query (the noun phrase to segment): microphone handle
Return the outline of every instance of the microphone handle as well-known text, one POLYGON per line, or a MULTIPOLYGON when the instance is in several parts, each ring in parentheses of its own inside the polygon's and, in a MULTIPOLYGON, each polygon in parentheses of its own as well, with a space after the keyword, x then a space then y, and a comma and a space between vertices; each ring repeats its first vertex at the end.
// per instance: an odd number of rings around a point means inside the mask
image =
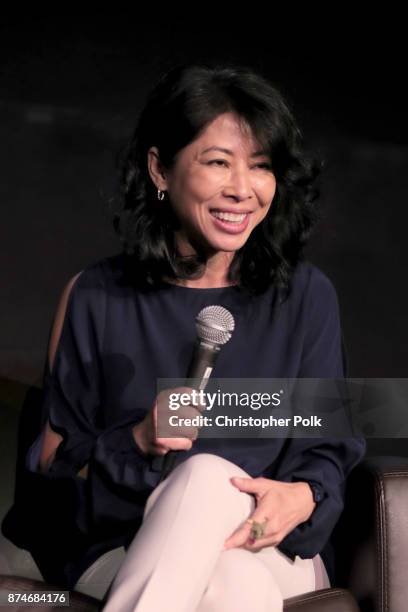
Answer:
MULTIPOLYGON (((198 340, 194 350, 192 359, 189 368, 187 376, 187 382, 191 379, 195 379, 193 384, 189 383, 191 387, 198 390, 203 390, 207 384, 220 351, 220 345, 212 344, 198 340)), ((179 451, 171 450, 163 457, 159 458, 163 460, 162 465, 161 475, 159 483, 163 481, 173 469, 179 451)))

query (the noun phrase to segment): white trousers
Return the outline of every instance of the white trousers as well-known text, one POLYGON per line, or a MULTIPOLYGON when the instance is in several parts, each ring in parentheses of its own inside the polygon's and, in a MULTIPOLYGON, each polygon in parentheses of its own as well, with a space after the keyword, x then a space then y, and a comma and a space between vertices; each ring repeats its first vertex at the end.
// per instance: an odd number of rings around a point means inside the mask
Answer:
POLYGON ((166 479, 159 484, 149 497, 145 508, 143 522, 131 544, 110 588, 104 612, 245 612, 252 610, 258 612, 280 612, 283 608, 283 599, 331 585, 319 554, 313 559, 301 559, 298 555, 293 562, 275 547, 270 546, 254 552, 239 548, 223 551, 224 542, 255 510, 255 501, 253 496, 238 490, 229 480, 232 476, 249 477, 245 471, 231 462, 213 454, 201 453, 191 457, 175 468, 166 479))

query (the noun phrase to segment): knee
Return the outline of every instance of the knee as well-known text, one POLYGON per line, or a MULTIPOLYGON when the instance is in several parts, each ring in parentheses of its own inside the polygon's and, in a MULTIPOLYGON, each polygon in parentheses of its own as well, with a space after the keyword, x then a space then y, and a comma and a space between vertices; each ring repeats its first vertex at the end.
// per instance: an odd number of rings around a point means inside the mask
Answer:
POLYGON ((273 579, 271 574, 267 567, 261 562, 249 551, 239 548, 233 548, 222 552, 217 563, 217 575, 222 576, 224 580, 228 581, 232 578, 234 581, 241 580, 250 583, 255 579, 257 583, 269 583, 273 579))
POLYGON ((218 493, 219 499, 230 500, 232 504, 238 505, 244 509, 244 513, 248 513, 254 510, 255 504, 253 496, 242 492, 234 486, 230 480, 231 476, 244 477, 250 477, 247 473, 238 466, 231 462, 214 454, 208 453, 197 453, 187 459, 176 468, 175 472, 179 469, 181 478, 190 479, 199 484, 202 492, 211 491, 212 494, 218 493))
MULTIPOLYGON (((182 488, 189 483, 194 483, 199 485, 199 489, 203 494, 207 495, 209 489, 213 492, 222 493, 223 496, 230 494, 236 498, 240 492, 235 488, 229 480, 229 476, 242 474, 248 476, 244 471, 231 462, 211 453, 198 453, 186 459, 175 468, 166 479, 165 479, 153 490, 147 500, 145 514, 155 501, 162 493, 170 488, 182 488)), ((194 491, 198 494, 197 487, 193 487, 194 491)))
POLYGON ((178 466, 181 470, 185 470, 189 472, 193 471, 198 473, 211 474, 211 478, 217 475, 229 478, 233 476, 242 477, 249 477, 249 475, 240 467, 228 460, 211 453, 198 453, 191 456, 178 466))
POLYGON ((249 551, 242 549, 236 548, 222 552, 216 565, 210 585, 208 596, 218 597, 222 593, 224 589, 233 589, 256 602, 270 601, 272 599, 278 601, 282 600, 282 595, 275 579, 267 567, 249 551))

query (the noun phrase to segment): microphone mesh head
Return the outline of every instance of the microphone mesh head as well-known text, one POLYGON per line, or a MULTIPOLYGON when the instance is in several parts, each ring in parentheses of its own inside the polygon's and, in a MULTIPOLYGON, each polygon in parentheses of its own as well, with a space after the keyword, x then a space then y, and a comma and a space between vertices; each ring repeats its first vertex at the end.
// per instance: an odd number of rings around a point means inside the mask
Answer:
POLYGON ((235 324, 232 314, 224 307, 216 305, 212 305, 206 307, 199 312, 196 318, 196 325, 197 333, 200 339, 214 344, 223 345, 227 343, 231 337, 235 324))

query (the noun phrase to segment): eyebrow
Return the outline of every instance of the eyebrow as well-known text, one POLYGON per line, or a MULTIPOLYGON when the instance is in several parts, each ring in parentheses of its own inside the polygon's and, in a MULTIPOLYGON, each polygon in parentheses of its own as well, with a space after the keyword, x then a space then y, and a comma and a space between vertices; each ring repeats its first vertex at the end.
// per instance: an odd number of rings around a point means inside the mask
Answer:
MULTIPOLYGON (((231 150, 221 147, 216 146, 212 146, 204 150, 202 153, 203 154, 213 150, 219 151, 232 156, 234 154, 231 150)), ((255 157, 263 155, 268 155, 268 153, 262 149, 251 154, 251 157, 255 157)))

